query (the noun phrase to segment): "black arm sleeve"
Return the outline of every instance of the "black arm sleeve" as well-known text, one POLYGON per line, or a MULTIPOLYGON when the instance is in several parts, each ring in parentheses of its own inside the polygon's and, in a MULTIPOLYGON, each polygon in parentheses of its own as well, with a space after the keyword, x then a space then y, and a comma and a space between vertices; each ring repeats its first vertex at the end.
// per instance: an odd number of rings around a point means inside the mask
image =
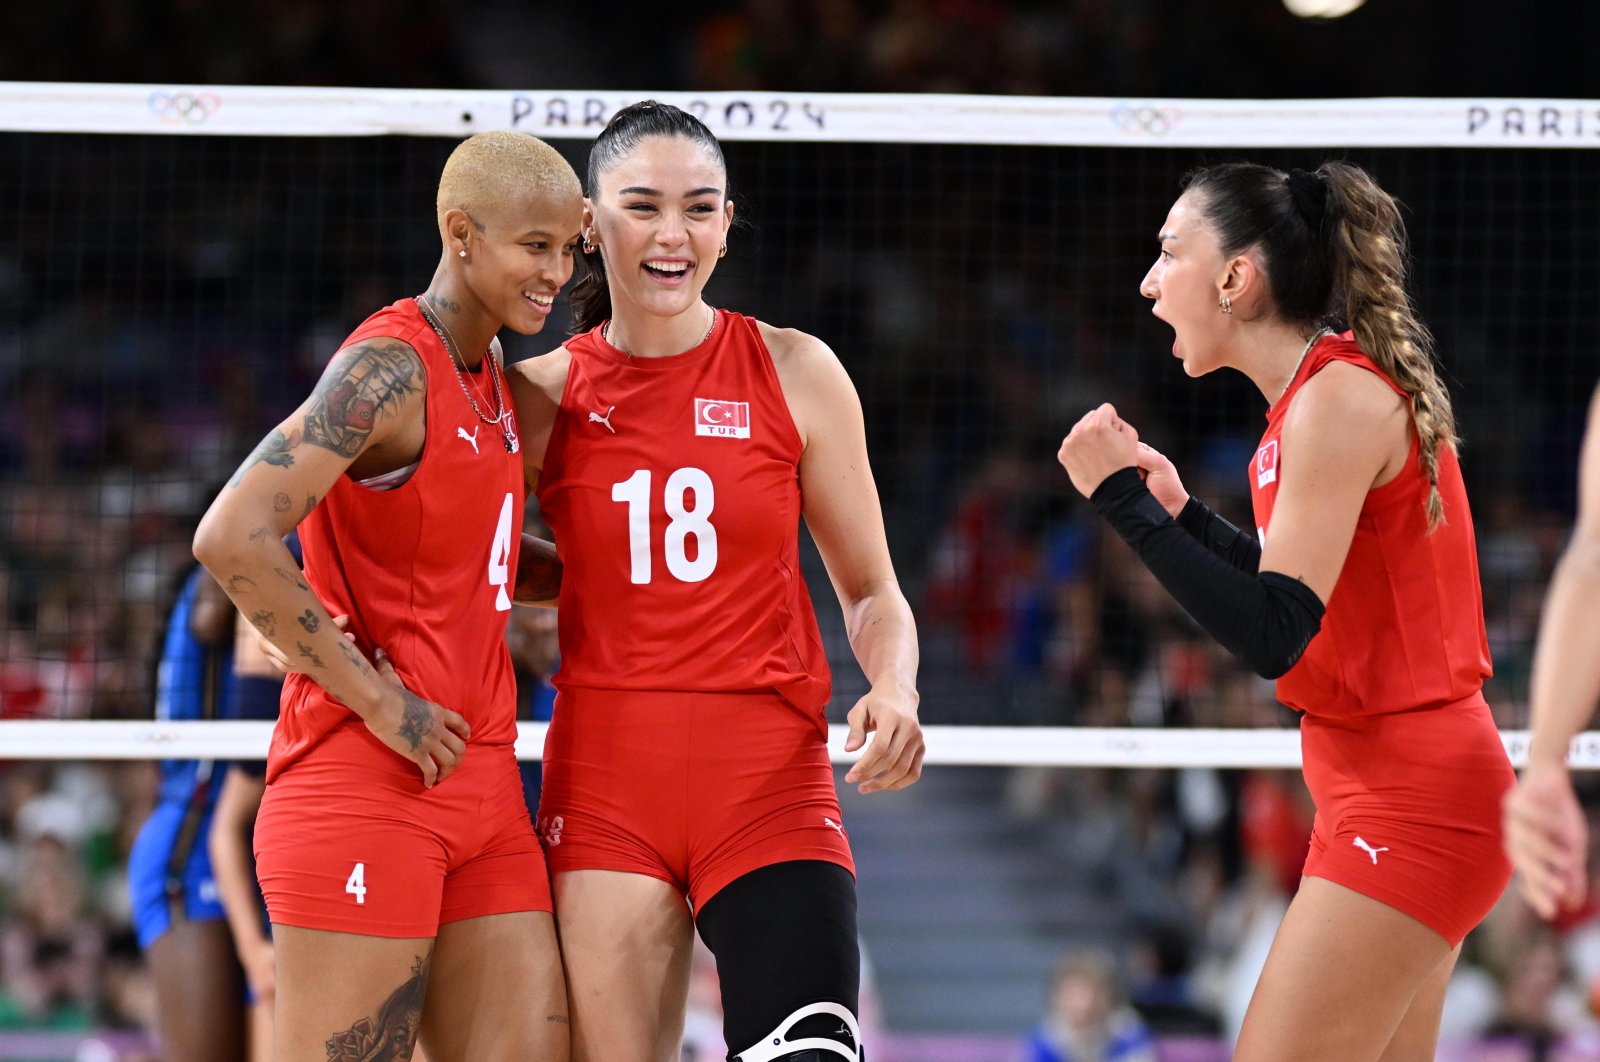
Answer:
POLYGON ((1248 574, 1214 553, 1175 521, 1142 483, 1135 468, 1127 467, 1112 474, 1094 491, 1090 501, 1194 620, 1256 673, 1274 679, 1291 669, 1319 629, 1325 605, 1303 583, 1276 572, 1248 574))
POLYGON ((1195 538, 1239 570, 1254 575, 1259 571, 1261 548, 1256 539, 1217 514, 1202 502, 1191 496, 1177 517, 1178 523, 1195 538))

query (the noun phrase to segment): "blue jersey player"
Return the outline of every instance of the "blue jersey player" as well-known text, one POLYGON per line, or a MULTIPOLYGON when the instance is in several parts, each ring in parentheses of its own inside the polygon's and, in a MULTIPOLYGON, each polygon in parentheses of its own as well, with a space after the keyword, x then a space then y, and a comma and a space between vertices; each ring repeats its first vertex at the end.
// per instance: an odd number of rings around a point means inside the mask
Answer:
MULTIPOLYGON (((229 764, 210 760, 162 760, 159 801, 139 833, 128 862, 135 928, 155 979, 158 1027, 170 1062, 236 1062, 245 1057, 245 986, 207 849, 213 815, 229 764)), ((275 716, 278 683, 274 680, 240 678, 233 673, 235 609, 215 581, 198 564, 184 576, 166 623, 156 677, 155 717, 165 722, 275 716)))

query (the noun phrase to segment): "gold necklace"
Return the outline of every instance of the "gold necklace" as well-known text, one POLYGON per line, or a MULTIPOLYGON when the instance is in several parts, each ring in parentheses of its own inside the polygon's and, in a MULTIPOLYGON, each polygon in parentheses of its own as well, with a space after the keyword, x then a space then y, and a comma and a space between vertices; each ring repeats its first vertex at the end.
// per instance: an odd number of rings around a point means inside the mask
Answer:
POLYGON ((477 398, 483 398, 484 404, 488 405, 488 399, 479 392, 476 398, 477 385, 474 381, 470 387, 463 368, 464 360, 451 332, 428 308, 422 295, 413 298, 422 314, 445 346, 461 388, 478 419, 483 423, 496 427, 502 435, 507 452, 513 454, 519 452, 520 444, 514 423, 514 412, 506 402, 497 360, 490 349, 486 349, 484 356, 494 398, 495 416, 489 417, 480 406, 477 398))
POLYGON ((1275 406, 1285 395, 1297 376, 1309 352, 1319 340, 1326 336, 1333 334, 1330 329, 1321 329, 1314 333, 1307 342, 1295 364, 1285 384, 1278 397, 1272 401, 1271 406, 1275 406))
MULTIPOLYGON (((711 318, 705 333, 700 340, 688 349, 693 349, 705 343, 710 337, 715 328, 718 318, 716 308, 707 306, 711 313, 711 318)), ((601 333, 603 341, 621 351, 631 359, 635 357, 633 353, 611 344, 609 337, 609 326, 612 320, 608 318, 601 326, 601 333)))

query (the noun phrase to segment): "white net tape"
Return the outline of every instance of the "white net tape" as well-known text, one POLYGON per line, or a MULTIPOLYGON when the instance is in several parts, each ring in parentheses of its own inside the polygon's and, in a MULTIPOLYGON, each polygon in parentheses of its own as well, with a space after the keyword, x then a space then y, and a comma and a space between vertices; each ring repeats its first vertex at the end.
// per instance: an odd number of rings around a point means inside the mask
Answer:
POLYGON ((732 140, 1134 147, 1387 147, 1600 148, 1600 102, 1583 100, 1402 98, 1303 100, 1233 100, 1066 98, 921 94, 687 93, 678 92, 417 90, 0 82, 0 131, 81 133, 282 136, 464 136, 489 129, 518 129, 546 138, 593 138, 617 109, 646 96, 676 104, 700 116, 720 138, 732 140))
MULTIPOLYGON (((927 765, 1164 768, 1193 767, 1240 768, 1295 768, 1300 765, 1299 732, 1288 729, 1177 729, 950 726, 924 727, 927 765)), ((269 722, 0 721, 0 759, 129 760, 160 758, 264 759, 273 725, 269 722)), ((1577 769, 1600 769, 1600 732, 1586 732, 1574 740, 1568 761, 1577 769)), ((520 759, 537 760, 542 752, 547 724, 520 722, 516 749, 520 759)), ((1520 767, 1527 759, 1527 731, 1503 731, 1502 738, 1513 763, 1520 767)), ((835 763, 853 762, 861 753, 845 753, 846 727, 831 726, 829 746, 835 763)))

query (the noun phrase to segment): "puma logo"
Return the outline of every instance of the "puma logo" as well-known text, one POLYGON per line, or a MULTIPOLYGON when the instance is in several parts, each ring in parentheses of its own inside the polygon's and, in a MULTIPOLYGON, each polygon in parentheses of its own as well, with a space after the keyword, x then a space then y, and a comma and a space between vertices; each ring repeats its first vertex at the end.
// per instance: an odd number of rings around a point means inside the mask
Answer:
POLYGON ((603 424, 611 433, 616 434, 615 430, 610 422, 610 418, 616 406, 612 405, 603 416, 596 412, 592 411, 588 412, 588 422, 603 424))
POLYGON ((1375 848, 1370 845, 1361 837, 1357 836, 1353 841, 1353 845, 1360 848, 1369 855, 1374 865, 1378 863, 1378 853, 1382 852, 1386 852, 1390 850, 1387 846, 1383 847, 1375 848))
POLYGON ((830 817, 824 816, 823 821, 824 825, 835 830, 842 836, 845 835, 841 824, 836 822, 830 817))
POLYGON ((479 451, 477 436, 479 428, 475 426, 472 433, 469 435, 464 428, 458 426, 457 431, 457 436, 469 442, 476 455, 479 451))

